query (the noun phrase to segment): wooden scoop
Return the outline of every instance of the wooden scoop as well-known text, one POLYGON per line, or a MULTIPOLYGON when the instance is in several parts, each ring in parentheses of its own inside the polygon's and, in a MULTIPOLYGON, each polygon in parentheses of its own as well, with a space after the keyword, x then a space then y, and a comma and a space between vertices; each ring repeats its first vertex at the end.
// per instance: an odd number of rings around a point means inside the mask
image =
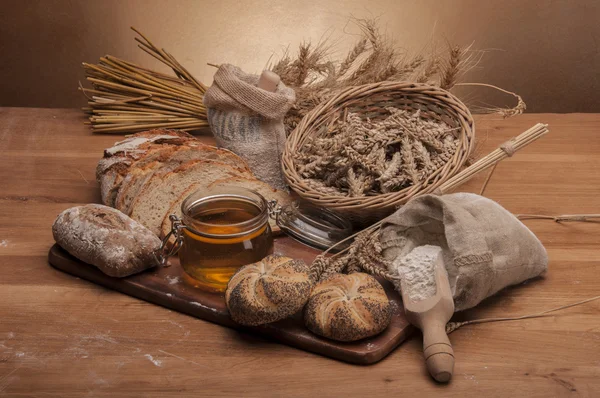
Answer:
POLYGON ((423 333, 423 350, 427 368, 434 379, 439 382, 447 382, 451 379, 454 368, 454 355, 452 347, 445 330, 446 325, 454 313, 454 304, 450 287, 441 252, 435 258, 434 270, 437 287, 436 295, 420 301, 412 301, 406 292, 410 291, 402 283, 402 298, 407 318, 411 323, 421 329, 423 333))

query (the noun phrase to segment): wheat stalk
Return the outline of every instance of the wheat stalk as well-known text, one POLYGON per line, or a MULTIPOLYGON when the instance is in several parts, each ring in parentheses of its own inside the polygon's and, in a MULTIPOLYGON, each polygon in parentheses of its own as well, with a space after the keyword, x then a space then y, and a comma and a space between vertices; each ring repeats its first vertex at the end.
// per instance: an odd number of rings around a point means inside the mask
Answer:
POLYGON ((169 67, 175 72, 175 77, 147 69, 133 63, 109 55, 100 58, 99 64, 82 63, 88 80, 94 88, 79 87, 88 100, 88 107, 82 108, 89 116, 89 123, 95 133, 131 133, 145 130, 162 128, 167 129, 174 128, 186 131, 196 130, 208 126, 207 113, 202 100, 206 86, 196 79, 168 52, 155 46, 148 38, 132 27, 131 29, 140 36, 135 38, 139 48, 169 67))
POLYGON ((448 90, 454 86, 459 73, 460 67, 461 62, 464 55, 464 51, 461 47, 457 46, 451 46, 448 59, 442 68, 439 86, 444 89, 448 90))

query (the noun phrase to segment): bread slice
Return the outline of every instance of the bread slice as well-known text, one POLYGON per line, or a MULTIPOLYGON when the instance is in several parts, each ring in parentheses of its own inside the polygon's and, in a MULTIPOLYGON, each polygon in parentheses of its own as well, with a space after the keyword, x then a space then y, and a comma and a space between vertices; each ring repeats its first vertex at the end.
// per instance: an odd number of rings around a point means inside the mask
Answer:
POLYGON ((141 190, 131 205, 131 218, 140 222, 157 235, 160 235, 162 221, 173 202, 177 200, 185 190, 195 183, 204 183, 206 186, 212 182, 220 179, 237 176, 252 177, 251 173, 241 168, 238 168, 222 162, 211 160, 198 160, 185 163, 178 168, 164 175, 154 174, 141 190))
POLYGON ((224 150, 197 142, 177 147, 168 147, 153 151, 137 161, 130 166, 117 194, 115 200, 115 207, 128 215, 131 213, 131 205, 134 199, 153 175, 158 174, 164 175, 174 170, 181 165, 187 162, 195 160, 214 160, 234 166, 249 172, 251 171, 243 159, 228 150, 224 150))
POLYGON ((127 170, 132 163, 132 159, 122 156, 118 156, 114 157, 101 159, 98 164, 96 170, 96 181, 100 184, 101 198, 102 203, 108 206, 114 206, 114 202, 117 192, 119 186, 118 181, 121 177, 121 174, 127 170))
MULTIPOLYGON (((203 188, 210 189, 229 186, 242 187, 255 191, 262 195, 267 201, 276 200, 279 205, 286 205, 290 203, 291 199, 290 195, 283 191, 273 188, 269 185, 255 178, 240 177, 238 176, 218 180, 211 183, 206 186, 202 183, 194 184, 187 189, 174 201, 163 219, 161 227, 161 237, 166 236, 171 229, 171 223, 169 216, 173 214, 180 218, 182 217, 181 205, 184 200, 191 194, 197 190, 203 188)), ((269 219, 269 221, 272 231, 278 233, 281 229, 276 225, 275 220, 269 219)))
POLYGON ((188 143, 195 143, 202 145, 197 139, 187 133, 171 130, 156 129, 135 134, 122 141, 115 143, 113 147, 109 148, 104 151, 104 158, 99 161, 96 171, 96 179, 100 185, 102 202, 107 205, 114 207, 116 198, 122 182, 130 167, 133 163, 145 157, 148 153, 158 149, 171 147, 188 143))

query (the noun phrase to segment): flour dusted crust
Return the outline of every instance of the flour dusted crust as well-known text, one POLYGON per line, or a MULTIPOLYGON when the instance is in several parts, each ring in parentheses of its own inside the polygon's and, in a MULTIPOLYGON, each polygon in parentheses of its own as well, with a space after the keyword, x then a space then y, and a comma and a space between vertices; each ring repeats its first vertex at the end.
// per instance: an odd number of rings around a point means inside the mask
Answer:
POLYGON ((244 266, 238 270, 230 280, 225 295, 226 303, 232 318, 235 322, 245 325, 258 325, 270 323, 286 318, 301 310, 309 296, 312 285, 309 275, 309 267, 302 261, 276 255, 271 255, 256 263, 244 266))
POLYGON ((123 277, 137 273, 156 265, 153 254, 160 246, 160 240, 140 223, 136 222, 117 210, 103 205, 93 204, 68 208, 58 216, 53 225, 52 230, 55 241, 64 249, 79 260, 94 265, 106 274, 115 277, 123 277))
POLYGON ((391 312, 388 298, 381 284, 371 275, 364 273, 353 273, 348 275, 342 274, 335 274, 324 279, 314 287, 304 311, 304 318, 307 328, 314 333, 334 340, 347 342, 354 341, 376 335, 386 329, 391 320, 391 312))
POLYGON ((117 155, 134 155, 138 153, 143 155, 145 152, 144 150, 151 144, 160 144, 181 145, 191 140, 196 140, 193 136, 188 133, 181 131, 161 129, 155 129, 148 131, 137 133, 127 137, 125 140, 115 143, 112 147, 108 148, 104 151, 104 157, 111 157, 117 155))
POLYGON ((101 188, 101 195, 102 203, 109 206, 114 207, 116 198, 123 180, 132 163, 142 158, 155 149, 165 147, 169 147, 175 145, 182 145, 191 141, 198 142, 195 138, 187 133, 170 130, 157 129, 135 134, 126 138, 125 140, 115 143, 113 147, 109 148, 104 151, 104 156, 99 162, 96 171, 96 178, 101 188))

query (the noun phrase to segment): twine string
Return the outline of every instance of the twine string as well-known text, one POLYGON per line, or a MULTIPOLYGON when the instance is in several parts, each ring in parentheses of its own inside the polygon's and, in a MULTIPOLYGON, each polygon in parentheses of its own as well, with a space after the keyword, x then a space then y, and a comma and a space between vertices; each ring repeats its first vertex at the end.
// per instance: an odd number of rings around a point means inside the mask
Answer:
POLYGON ((509 321, 537 318, 547 316, 547 314, 558 311, 581 305, 600 299, 600 296, 596 296, 591 298, 590 298, 573 303, 565 305, 555 308, 537 313, 520 316, 512 317, 500 317, 477 319, 460 322, 449 322, 446 326, 446 333, 449 334, 464 326, 472 324, 488 323, 492 322, 509 321))
POLYGON ((504 151, 508 157, 512 157, 517 150, 515 147, 514 142, 511 140, 508 141, 500 145, 500 149, 504 151))

